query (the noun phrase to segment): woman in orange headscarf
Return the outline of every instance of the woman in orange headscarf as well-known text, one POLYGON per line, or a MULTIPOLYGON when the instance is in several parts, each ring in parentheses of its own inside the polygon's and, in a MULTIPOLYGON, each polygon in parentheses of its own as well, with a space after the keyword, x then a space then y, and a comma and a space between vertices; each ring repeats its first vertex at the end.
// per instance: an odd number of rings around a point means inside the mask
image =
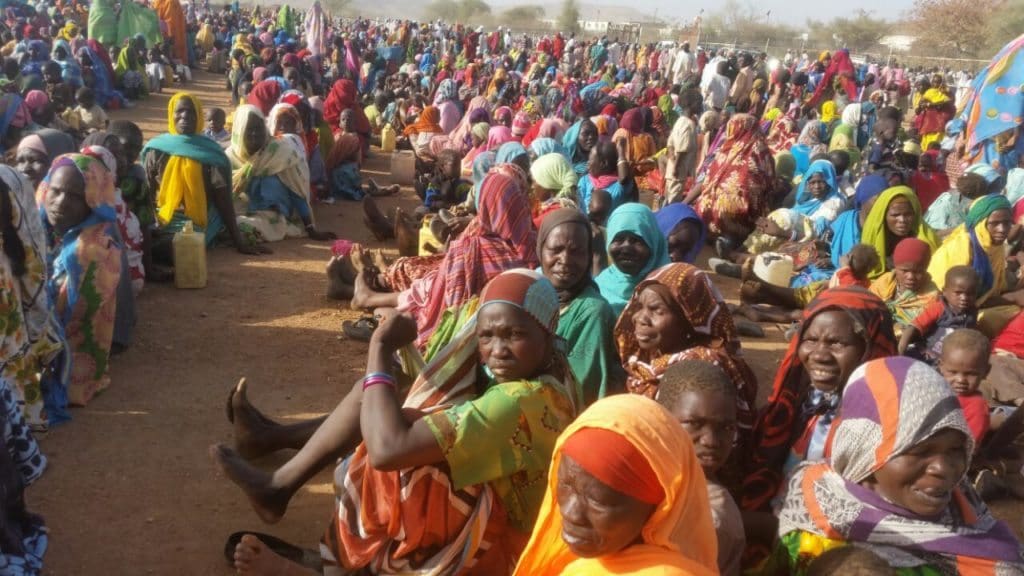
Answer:
POLYGON ((188 61, 187 51, 188 47, 185 25, 185 15, 179 0, 154 0, 153 7, 160 19, 166 23, 172 39, 171 56, 180 63, 187 65, 188 61))
POLYGON ((717 574, 717 547, 704 476, 688 436, 671 414, 654 401, 637 395, 614 395, 595 402, 557 440, 547 481, 549 486, 530 540, 516 567, 515 576, 619 574, 648 575, 694 575, 717 574), (597 513, 589 507, 594 492, 621 502, 597 513))

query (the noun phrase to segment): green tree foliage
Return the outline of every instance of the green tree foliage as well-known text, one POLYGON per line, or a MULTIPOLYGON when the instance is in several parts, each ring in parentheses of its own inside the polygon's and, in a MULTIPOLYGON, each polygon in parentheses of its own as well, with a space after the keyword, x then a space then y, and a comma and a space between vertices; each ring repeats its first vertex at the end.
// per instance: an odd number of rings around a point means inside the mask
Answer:
POLYGON ((562 8, 557 20, 557 26, 559 30, 566 34, 578 33, 580 30, 579 26, 580 12, 578 3, 574 0, 563 0, 562 8))
POLYGON ((536 27, 538 21, 545 17, 545 10, 542 6, 534 5, 524 5, 514 7, 505 11, 501 15, 499 25, 510 26, 514 28, 519 27, 525 28, 536 27))
POLYGON ((426 6, 426 14, 431 19, 439 18, 448 21, 465 23, 491 14, 491 6, 482 0, 434 0, 426 6))
MULTIPOLYGON (((910 16, 913 32, 920 38, 915 44, 915 48, 926 48, 932 55, 954 57, 988 57, 987 49, 990 43, 991 22, 996 22, 1012 12, 1003 9, 1004 0, 915 0, 910 16)), ((1015 33, 1020 33, 1019 27, 1015 33)))

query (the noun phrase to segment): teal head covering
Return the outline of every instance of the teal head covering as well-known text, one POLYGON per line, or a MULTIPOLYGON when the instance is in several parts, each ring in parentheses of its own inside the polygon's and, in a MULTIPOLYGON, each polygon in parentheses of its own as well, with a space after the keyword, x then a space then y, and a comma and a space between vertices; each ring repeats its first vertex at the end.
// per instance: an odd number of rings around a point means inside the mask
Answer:
POLYGON ((616 315, 620 314, 632 296, 635 287, 653 270, 669 263, 669 259, 666 240, 660 229, 653 213, 647 206, 637 203, 626 203, 614 210, 609 218, 605 238, 607 250, 618 235, 624 232, 632 233, 642 239, 650 250, 651 256, 639 274, 630 275, 623 272, 613 263, 600 274, 595 280, 603 297, 607 300, 616 315))

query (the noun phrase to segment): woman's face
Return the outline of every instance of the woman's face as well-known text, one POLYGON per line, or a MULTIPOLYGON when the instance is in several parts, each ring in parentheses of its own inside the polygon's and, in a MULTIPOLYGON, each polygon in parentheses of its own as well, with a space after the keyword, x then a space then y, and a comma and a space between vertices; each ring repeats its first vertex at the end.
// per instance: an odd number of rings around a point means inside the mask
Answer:
POLYGON ((639 274, 645 267, 651 256, 650 249, 642 238, 630 232, 619 232, 609 245, 609 253, 613 262, 623 273, 631 275, 639 274))
POLYGON ((525 379, 535 376, 550 358, 550 337, 538 323, 525 312, 515 306, 503 303, 492 303, 486 305, 479 311, 477 329, 478 346, 481 362, 486 365, 499 383, 525 379))
POLYGON ((590 121, 582 123, 577 140, 577 147, 585 153, 588 153, 598 141, 598 132, 596 126, 590 121))
POLYGON ((612 554, 626 548, 639 538, 643 527, 655 509, 655 505, 644 503, 609 487, 588 473, 569 456, 563 455, 558 466, 556 494, 559 509, 562 519, 562 539, 574 554, 583 558, 594 558, 612 554))
POLYGON ((798 349, 798 356, 808 375, 812 386, 823 392, 835 392, 841 390, 848 378, 861 362, 865 354, 866 346, 864 339, 856 334, 853 320, 847 313, 837 310, 829 310, 820 313, 813 317, 803 334, 798 349))
POLYGON ((891 202, 887 208, 885 216, 886 226, 889 232, 898 237, 907 237, 913 234, 916 224, 916 216, 909 200, 902 198, 896 198, 891 202))
POLYGON ((567 223, 555 227, 548 235, 543 244, 540 256, 543 273, 552 283, 557 290, 564 291, 580 285, 587 273, 590 265, 589 251, 590 236, 587 228, 578 224, 567 223))
POLYGON ((994 211, 987 219, 985 225, 994 246, 1002 245, 1006 240, 1013 222, 1010 210, 1004 209, 994 211))
POLYGON ((256 121, 249 121, 246 126, 243 137, 243 143, 247 152, 253 154, 263 149, 267 142, 268 136, 265 124, 257 119, 256 121))
POLYGON ((948 507, 955 488, 965 474, 968 460, 966 435, 958 430, 946 429, 919 443, 905 453, 891 459, 862 484, 890 502, 902 507, 919 516, 928 517, 938 516, 948 507))
POLYGON ((294 116, 287 114, 283 114, 278 117, 277 124, 277 132, 280 134, 298 134, 298 124, 294 116))
POLYGON ((125 154, 125 150, 119 139, 115 137, 112 137, 107 139, 105 143, 107 148, 115 158, 117 165, 116 179, 119 181, 127 176, 129 165, 125 154))
POLYGON ((667 242, 670 259, 673 262, 685 262, 685 259, 700 240, 700 226, 691 220, 684 220, 678 224, 668 236, 667 242))
POLYGON ((819 199, 824 198, 827 193, 828 193, 829 189, 826 179, 822 174, 816 173, 810 177, 807 182, 807 188, 812 197, 819 199))
POLYGON ((16 160, 16 168, 27 177, 34 187, 38 186, 49 167, 49 160, 47 155, 36 150, 25 148, 17 151, 16 160))
POLYGON ((198 124, 198 118, 196 110, 191 100, 187 98, 183 98, 176 103, 173 115, 174 119, 175 127, 179 134, 186 135, 195 134, 198 124))
POLYGON ((649 286, 642 291, 638 298, 638 306, 632 317, 632 321, 634 325, 634 336, 641 350, 659 352, 664 355, 683 351, 686 344, 685 334, 689 333, 689 327, 677 306, 671 304, 656 290, 649 286))
POLYGON ((91 211, 86 203, 84 194, 85 188, 85 180, 78 170, 70 166, 62 166, 51 174, 44 208, 49 222, 60 235, 85 220, 91 211))

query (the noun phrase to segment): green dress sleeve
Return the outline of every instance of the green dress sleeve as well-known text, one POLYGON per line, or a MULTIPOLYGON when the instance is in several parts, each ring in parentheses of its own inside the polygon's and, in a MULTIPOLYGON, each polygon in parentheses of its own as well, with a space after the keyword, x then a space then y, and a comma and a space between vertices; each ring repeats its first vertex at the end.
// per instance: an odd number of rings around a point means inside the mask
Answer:
POLYGON ((616 319, 609 305, 594 291, 588 288, 561 315, 557 332, 558 336, 563 339, 568 347, 567 359, 580 388, 579 395, 588 406, 600 398, 622 391, 625 375, 618 357, 613 336, 613 330, 616 319))

